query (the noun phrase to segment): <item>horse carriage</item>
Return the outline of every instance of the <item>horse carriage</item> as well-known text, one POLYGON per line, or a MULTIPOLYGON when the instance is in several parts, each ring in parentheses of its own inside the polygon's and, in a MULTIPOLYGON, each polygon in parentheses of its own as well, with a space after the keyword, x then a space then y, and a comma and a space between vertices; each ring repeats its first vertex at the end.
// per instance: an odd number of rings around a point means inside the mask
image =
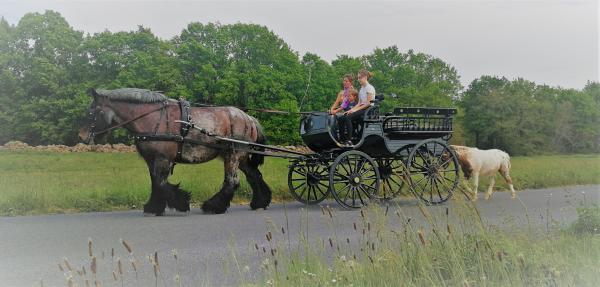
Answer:
POLYGON ((291 160, 288 175, 288 185, 293 196, 299 201, 306 204, 318 204, 331 194, 342 207, 349 208, 360 208, 371 200, 389 200, 404 192, 412 194, 427 204, 439 204, 448 200, 456 189, 459 180, 457 156, 447 143, 452 134, 452 118, 456 113, 456 109, 442 108, 396 108, 393 112, 382 116, 379 111, 379 103, 383 100, 383 96, 379 94, 368 109, 361 123, 356 123, 352 147, 338 143, 338 133, 336 117, 325 113, 308 113, 301 118, 300 134, 304 142, 314 153, 291 160))
POLYGON ((314 153, 303 153, 273 146, 241 141, 209 134, 218 140, 238 145, 237 149, 260 154, 290 159, 288 175, 288 186, 292 195, 297 201, 310 205, 320 203, 330 195, 344 208, 359 208, 374 200, 390 200, 403 192, 412 194, 428 205, 442 204, 449 199, 457 187, 459 180, 459 172, 457 156, 449 146, 448 141, 452 134, 452 120, 457 110, 450 108, 397 108, 391 113, 381 116, 379 110, 379 104, 384 99, 383 95, 377 95, 361 121, 356 123, 352 145, 339 143, 339 132, 336 117, 325 112, 309 112, 303 113, 300 126, 300 137, 314 153), (264 149, 277 152, 265 152, 264 149))
POLYGON ((359 208, 374 200, 389 200, 403 192, 412 194, 427 204, 439 204, 448 200, 456 189, 459 181, 457 156, 447 143, 452 134, 452 120, 457 110, 446 108, 397 108, 391 113, 380 115, 380 106, 383 96, 378 94, 367 109, 362 120, 354 125, 352 144, 340 144, 335 116, 320 112, 301 113, 300 137, 313 152, 305 153, 265 144, 265 137, 256 119, 233 107, 192 107, 184 100, 172 100, 157 92, 128 88, 113 90, 92 90, 93 100, 90 107, 88 125, 80 130, 79 136, 86 142, 92 142, 97 135, 104 135, 117 128, 124 127, 133 135, 138 151, 148 165, 152 181, 152 193, 144 209, 145 213, 163 214, 166 205, 181 211, 189 211, 190 194, 167 181, 176 163, 203 163, 221 155, 225 162, 225 178, 221 191, 202 204, 205 212, 224 213, 239 183, 237 168, 243 171, 253 190, 253 199, 250 205, 253 209, 268 207, 272 194, 258 169, 265 156, 289 158, 288 186, 295 199, 306 204, 318 204, 331 194, 340 205, 346 208, 359 208))

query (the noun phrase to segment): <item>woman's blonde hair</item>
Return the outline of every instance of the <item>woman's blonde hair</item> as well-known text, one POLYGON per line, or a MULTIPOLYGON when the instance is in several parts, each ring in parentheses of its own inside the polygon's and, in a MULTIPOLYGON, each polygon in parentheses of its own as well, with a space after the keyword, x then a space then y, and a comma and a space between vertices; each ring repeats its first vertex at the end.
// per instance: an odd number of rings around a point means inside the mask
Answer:
POLYGON ((347 79, 348 81, 352 83, 354 79, 352 74, 345 74, 342 78, 342 80, 346 80, 347 79))
POLYGON ((358 73, 358 77, 367 77, 367 79, 371 78, 372 77, 372 73, 365 69, 361 69, 358 73))

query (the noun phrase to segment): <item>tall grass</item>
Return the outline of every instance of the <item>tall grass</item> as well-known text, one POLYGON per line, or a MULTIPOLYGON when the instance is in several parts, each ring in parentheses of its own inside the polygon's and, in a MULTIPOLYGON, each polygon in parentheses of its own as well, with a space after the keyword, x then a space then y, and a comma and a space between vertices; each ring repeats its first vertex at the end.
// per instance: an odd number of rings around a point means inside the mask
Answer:
MULTIPOLYGON (((289 225, 277 226, 268 219, 266 223, 267 231, 263 239, 255 243, 249 242, 250 253, 240 253, 233 242, 229 243, 230 256, 223 262, 222 275, 234 279, 226 283, 248 286, 596 286, 600 279, 600 237, 598 232, 570 232, 583 220, 587 226, 592 221, 580 210, 578 220, 570 226, 550 232, 536 232, 535 226, 510 230, 492 228, 484 224, 475 205, 464 201, 455 201, 450 209, 431 209, 421 206, 421 216, 412 218, 405 215, 400 207, 381 207, 374 205, 360 211, 360 215, 351 226, 341 226, 337 217, 346 215, 324 207, 320 216, 301 211, 302 221, 298 233, 291 234, 289 225), (321 220, 328 224, 330 236, 320 237, 312 236, 308 221, 321 220)), ((179 270, 179 257, 196 255, 180 253, 175 249, 169 254, 152 252, 145 257, 138 254, 148 254, 148 250, 138 250, 123 240, 104 257, 104 252, 98 253, 89 238, 87 254, 83 255, 82 266, 71 265, 66 258, 58 258, 60 271, 65 276, 66 285, 92 283, 104 286, 182 286, 182 281, 191 282, 179 270)), ((192 283, 185 286, 211 286, 210 281, 192 283)), ((598 214, 598 206, 591 206, 593 214, 598 214)), ((591 223, 597 227, 599 223, 597 218, 591 223)), ((221 264, 213 260, 212 264, 221 264)))
MULTIPOLYGON (((509 232, 489 228, 483 224, 475 207, 464 203, 460 208, 452 209, 460 213, 457 224, 450 223, 441 215, 433 216, 423 208, 423 214, 426 219, 423 225, 416 224, 403 214, 401 209, 388 214, 380 208, 373 208, 362 217, 353 235, 346 238, 329 237, 321 244, 302 238, 299 248, 292 248, 291 256, 285 252, 272 254, 258 251, 265 276, 257 285, 282 286, 596 286, 600 279, 599 267, 600 249, 600 237, 589 234, 579 236, 568 232, 544 233, 529 233, 525 231, 509 232), (391 227, 390 221, 400 221, 400 228, 391 227), (329 260, 324 254, 332 254, 329 260)), ((285 238, 280 242, 263 242, 262 246, 278 246, 284 251, 287 244, 285 238)))
MULTIPOLYGON (((5 151, 0 151, 0 215, 13 215, 87 211, 101 211, 121 209, 140 208, 149 196, 150 182, 147 168, 144 162, 137 154, 129 153, 112 154, 108 153, 62 153, 27 151, 5 151)), ((517 189, 549 187, 567 185, 600 183, 600 155, 557 155, 553 156, 513 157, 511 173, 517 189)), ((183 188, 191 192, 193 202, 197 204, 207 199, 219 190, 223 179, 222 161, 217 160, 199 165, 177 165, 170 182, 181 182, 183 188)), ((267 182, 273 188, 274 201, 291 200, 287 186, 288 161, 277 158, 267 158, 266 163, 261 169, 267 182)), ((234 200, 238 203, 247 203, 251 196, 251 191, 241 172, 241 188, 234 200)), ((497 189, 506 189, 505 183, 498 178, 497 189)), ((484 189, 487 183, 483 178, 480 188, 484 189)))

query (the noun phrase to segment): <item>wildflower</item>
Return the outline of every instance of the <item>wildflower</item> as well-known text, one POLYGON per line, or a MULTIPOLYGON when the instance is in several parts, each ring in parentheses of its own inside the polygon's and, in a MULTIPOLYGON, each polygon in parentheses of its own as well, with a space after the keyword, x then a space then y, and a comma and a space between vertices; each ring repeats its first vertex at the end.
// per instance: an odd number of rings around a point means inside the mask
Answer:
POLYGON ((265 258, 261 263, 261 267, 267 269, 268 269, 268 265, 270 264, 269 258, 265 258))

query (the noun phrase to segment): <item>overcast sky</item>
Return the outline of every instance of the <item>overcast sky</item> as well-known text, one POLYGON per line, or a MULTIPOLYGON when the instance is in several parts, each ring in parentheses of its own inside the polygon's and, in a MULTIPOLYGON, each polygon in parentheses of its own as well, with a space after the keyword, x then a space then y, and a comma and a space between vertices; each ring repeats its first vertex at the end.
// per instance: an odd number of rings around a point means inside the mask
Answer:
POLYGON ((489 0, 469 1, 465 0, 447 1, 420 0, 375 2, 321 1, 220 1, 216 2, 196 1, 100 1, 96 0, 56 1, 0 0, 0 15, 15 25, 26 12, 40 12, 50 9, 60 12, 75 29, 91 33, 107 30, 113 31, 134 30, 140 24, 149 28, 161 38, 168 39, 178 34, 189 22, 252 23, 266 25, 302 55, 306 52, 316 53, 329 62, 342 54, 357 56, 370 53, 374 48, 396 45, 403 51, 410 49, 434 55, 456 67, 465 86, 473 79, 485 74, 505 76, 511 79, 520 77, 540 83, 571 88, 582 88, 588 80, 599 80, 599 19, 600 8, 597 0, 585 0, 493 1, 489 0))

